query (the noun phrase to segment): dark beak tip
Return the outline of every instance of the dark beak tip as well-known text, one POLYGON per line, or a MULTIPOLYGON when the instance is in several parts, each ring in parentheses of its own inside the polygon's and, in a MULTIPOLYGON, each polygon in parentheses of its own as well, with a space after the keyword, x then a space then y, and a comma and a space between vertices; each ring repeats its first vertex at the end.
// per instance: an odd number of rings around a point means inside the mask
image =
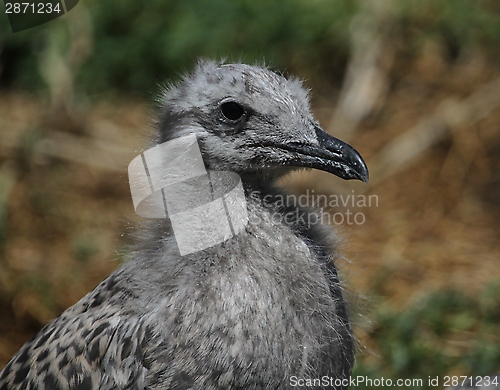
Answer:
POLYGON ((361 172, 359 174, 359 178, 362 182, 367 183, 369 182, 369 173, 368 169, 365 164, 362 168, 361 172))
POLYGON ((364 160, 359 152, 352 147, 349 153, 349 158, 346 159, 346 165, 350 166, 352 177, 350 178, 359 180, 367 184, 369 180, 369 173, 368 168, 364 160))
POLYGON ((303 166, 319 169, 333 174, 345 180, 359 180, 367 184, 369 179, 368 167, 358 151, 350 145, 332 136, 319 127, 315 127, 318 144, 312 147, 307 147, 299 152, 315 159, 315 162, 307 161, 303 166))
POLYGON ((315 130, 320 146, 325 150, 337 157, 332 158, 343 168, 338 167, 332 170, 319 167, 319 168, 330 172, 346 180, 359 180, 365 183, 369 182, 369 172, 366 164, 360 153, 350 145, 330 135, 320 128, 316 126, 315 130))
POLYGON ((360 169, 352 170, 348 176, 346 176, 340 175, 340 177, 345 179, 346 180, 358 180, 363 182, 364 183, 368 183, 369 181, 369 174, 367 169, 366 168, 364 169, 360 169))

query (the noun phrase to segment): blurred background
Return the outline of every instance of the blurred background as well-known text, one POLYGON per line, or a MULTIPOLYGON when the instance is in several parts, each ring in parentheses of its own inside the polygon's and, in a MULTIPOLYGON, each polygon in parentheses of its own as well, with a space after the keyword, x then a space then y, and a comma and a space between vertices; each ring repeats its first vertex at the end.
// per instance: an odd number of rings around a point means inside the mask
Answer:
POLYGON ((439 377, 442 388, 444 375, 485 375, 500 370, 500 3, 495 0, 409 0, 405 1, 295 0, 272 2, 261 0, 112 1, 83 0, 65 16, 25 31, 12 33, 2 5, 0 17, 0 367, 45 324, 81 298, 120 264, 121 252, 136 219, 128 186, 127 165, 146 146, 160 85, 175 82, 181 74, 191 69, 199 57, 256 63, 305 79, 317 117, 328 132, 351 143, 365 158, 372 174, 370 184, 345 182, 333 176, 313 171, 295 173, 282 183, 297 193, 343 197, 375 196, 376 204, 329 204, 331 213, 358 214, 357 221, 337 218, 332 224, 343 234, 345 258, 338 264, 346 281, 358 343, 355 374, 378 378, 421 378, 428 389, 427 377, 439 377))

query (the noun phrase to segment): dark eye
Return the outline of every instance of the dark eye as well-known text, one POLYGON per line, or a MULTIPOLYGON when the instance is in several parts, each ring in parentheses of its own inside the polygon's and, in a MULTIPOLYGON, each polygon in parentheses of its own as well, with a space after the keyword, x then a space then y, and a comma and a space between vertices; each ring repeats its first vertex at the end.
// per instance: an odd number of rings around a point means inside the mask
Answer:
POLYGON ((222 113, 225 118, 231 121, 237 121, 243 118, 244 114, 245 116, 245 111, 243 107, 239 104, 235 102, 231 101, 230 102, 226 102, 221 104, 220 107, 222 113))

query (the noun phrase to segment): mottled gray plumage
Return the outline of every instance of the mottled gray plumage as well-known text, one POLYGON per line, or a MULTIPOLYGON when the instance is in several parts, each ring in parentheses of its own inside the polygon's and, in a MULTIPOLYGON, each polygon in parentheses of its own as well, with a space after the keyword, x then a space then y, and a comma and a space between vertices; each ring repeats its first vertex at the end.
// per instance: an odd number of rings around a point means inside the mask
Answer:
POLYGON ((353 362, 353 338, 335 265, 337 240, 328 228, 304 223, 311 211, 281 204, 283 191, 273 186, 274 179, 296 167, 320 168, 347 179, 367 179, 366 166, 355 150, 323 132, 311 115, 307 95, 298 81, 286 79, 264 68, 239 64, 220 65, 213 62, 203 62, 177 86, 166 90, 162 97, 156 144, 189 133, 196 133, 207 169, 237 172, 243 180, 250 222, 244 231, 225 242, 193 254, 180 256, 168 220, 154 220, 138 230, 137 244, 128 255, 128 261, 76 304, 46 326, 18 352, 0 374, 0 389, 281 389, 290 387, 290 378, 349 377, 353 362))

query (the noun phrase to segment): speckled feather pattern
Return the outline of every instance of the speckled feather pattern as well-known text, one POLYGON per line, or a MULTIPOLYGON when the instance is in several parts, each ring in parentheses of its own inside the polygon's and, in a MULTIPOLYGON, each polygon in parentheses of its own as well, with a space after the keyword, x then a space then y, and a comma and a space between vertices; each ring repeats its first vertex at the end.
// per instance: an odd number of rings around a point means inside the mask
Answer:
POLYGON ((307 132, 315 123, 310 114, 306 93, 297 81, 290 81, 263 68, 244 65, 222 65, 205 61, 178 86, 167 90, 162 100, 157 143, 190 131, 198 134, 207 167, 231 170, 241 173, 247 195, 247 204, 250 220, 260 222, 248 224, 245 231, 218 245, 186 256, 180 256, 168 220, 150 221, 138 229, 136 244, 128 253, 128 261, 76 304, 46 326, 18 352, 0 374, 0 389, 289 389, 291 376, 317 378, 326 375, 336 378, 348 377, 353 363, 353 340, 339 281, 334 264, 337 240, 330 230, 319 226, 304 226, 301 218, 284 220, 275 217, 293 211, 306 216, 309 211, 279 204, 282 192, 268 182, 283 173, 278 167, 284 156, 277 154, 270 157, 268 148, 258 146, 279 138, 314 143, 314 132, 307 132), (235 96, 254 112, 243 131, 232 131, 216 117, 213 107, 224 98, 235 96))

